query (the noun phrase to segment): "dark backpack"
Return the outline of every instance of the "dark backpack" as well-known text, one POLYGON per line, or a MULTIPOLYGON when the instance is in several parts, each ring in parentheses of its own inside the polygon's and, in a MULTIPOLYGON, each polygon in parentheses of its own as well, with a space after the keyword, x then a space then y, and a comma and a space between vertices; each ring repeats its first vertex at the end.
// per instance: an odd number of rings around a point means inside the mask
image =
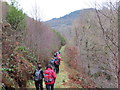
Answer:
POLYGON ((43 70, 40 70, 36 69, 35 72, 34 81, 38 81, 42 79, 42 76, 41 71, 43 70))
POLYGON ((60 65, 60 60, 59 59, 55 59, 54 64, 56 65, 60 65))
POLYGON ((52 82, 54 80, 52 75, 52 71, 48 70, 45 70, 44 73, 44 81, 47 83, 52 82))
POLYGON ((52 59, 49 61, 49 64, 54 65, 54 61, 56 60, 52 59))

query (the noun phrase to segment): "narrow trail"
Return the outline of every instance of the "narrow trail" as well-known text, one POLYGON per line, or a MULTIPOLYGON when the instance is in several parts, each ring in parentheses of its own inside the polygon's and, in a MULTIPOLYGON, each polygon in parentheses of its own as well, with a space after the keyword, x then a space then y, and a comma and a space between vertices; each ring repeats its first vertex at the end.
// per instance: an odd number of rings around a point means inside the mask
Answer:
POLYGON ((70 87, 64 84, 67 83, 69 79, 68 76, 68 72, 66 72, 65 68, 65 64, 62 60, 61 62, 60 68, 60 72, 61 73, 57 74, 57 78, 55 84, 55 88, 67 88, 70 87))
MULTIPOLYGON (((73 69, 69 68, 67 64, 64 60, 61 54, 62 59, 61 57, 61 59, 60 70, 58 74, 57 75, 56 81, 55 84, 55 88, 69 88, 74 86, 76 85, 69 82, 70 81, 69 76, 71 69, 73 73, 74 72, 75 72, 73 69)), ((35 88, 34 82, 35 81, 31 80, 28 85, 28 88, 35 88)), ((60 51, 62 52, 60 53, 62 53, 65 47, 66 46, 63 46, 60 51)), ((43 81, 43 85, 45 89, 45 85, 43 81)))
POLYGON ((75 76, 76 74, 77 73, 78 73, 75 69, 71 68, 70 67, 67 63, 68 62, 64 62, 66 61, 64 57, 64 50, 66 46, 63 46, 60 51, 61 53, 61 58, 60 71, 58 75, 57 73, 57 80, 56 78, 55 88, 82 88, 81 85, 76 84, 72 82, 71 81, 69 78, 70 75, 75 76))
MULTIPOLYGON (((60 67, 60 70, 58 74, 57 73, 57 78, 55 84, 55 88, 68 88, 70 87, 64 84, 67 83, 69 79, 68 76, 69 75, 67 71, 66 70, 66 63, 64 61, 62 54, 61 55, 61 63, 59 69, 60 67)), ((63 46, 60 51, 62 53, 65 47, 66 46, 63 46)))
MULTIPOLYGON (((68 72, 66 72, 65 67, 66 69, 65 65, 66 66, 64 62, 62 61, 61 60, 60 71, 57 75, 57 78, 55 84, 55 88, 68 88, 70 87, 64 84, 67 83, 69 79, 68 78, 68 72)), ((35 81, 31 80, 28 85, 28 88, 35 88, 34 82, 35 81)), ((43 85, 45 89, 45 85, 43 81, 43 85)))

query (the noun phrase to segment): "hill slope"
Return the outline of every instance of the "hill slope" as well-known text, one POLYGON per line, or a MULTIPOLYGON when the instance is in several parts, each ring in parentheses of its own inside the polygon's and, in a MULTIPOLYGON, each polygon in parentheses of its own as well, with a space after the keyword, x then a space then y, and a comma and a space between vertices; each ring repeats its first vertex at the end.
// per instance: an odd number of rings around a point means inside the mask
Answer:
POLYGON ((87 8, 89 9, 84 9, 75 11, 65 15, 65 16, 58 18, 54 18, 50 20, 45 22, 47 24, 54 29, 58 31, 64 35, 65 37, 66 35, 67 40, 70 36, 70 31, 72 27, 73 22, 78 18, 79 18, 79 16, 83 13, 84 13, 94 10, 93 8, 87 8))

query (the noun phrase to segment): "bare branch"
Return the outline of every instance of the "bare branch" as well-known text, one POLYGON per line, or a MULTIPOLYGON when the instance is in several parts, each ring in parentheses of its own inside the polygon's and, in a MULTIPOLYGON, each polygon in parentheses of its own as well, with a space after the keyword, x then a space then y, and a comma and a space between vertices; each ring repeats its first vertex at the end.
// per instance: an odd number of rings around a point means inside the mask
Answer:
POLYGON ((100 26, 103 33, 103 36, 106 36, 111 42, 114 46, 118 48, 118 44, 117 46, 110 37, 106 34, 105 35, 105 31, 101 21, 100 17, 98 13, 98 9, 97 11, 95 8, 96 12, 100 26))
MULTIPOLYGON (((102 24, 100 17, 98 13, 98 9, 97 11, 95 8, 96 12, 100 26, 103 33, 103 36, 106 36, 112 43, 112 44, 118 48, 118 47, 110 38, 106 33, 105 35, 105 31, 102 24)), ((106 41, 104 37, 104 39, 106 44, 109 49, 113 54, 116 58, 116 55, 110 47, 106 41)))

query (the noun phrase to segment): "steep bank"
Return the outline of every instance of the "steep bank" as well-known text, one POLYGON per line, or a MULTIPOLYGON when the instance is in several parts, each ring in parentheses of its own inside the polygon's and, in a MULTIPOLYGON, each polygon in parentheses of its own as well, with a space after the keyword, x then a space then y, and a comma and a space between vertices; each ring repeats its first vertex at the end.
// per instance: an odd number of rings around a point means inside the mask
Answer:
POLYGON ((27 82, 32 79, 32 75, 33 71, 34 70, 36 65, 40 62, 45 66, 45 65, 52 56, 54 52, 58 51, 61 46, 61 40, 57 34, 46 25, 31 18, 30 17, 26 18, 27 16, 20 10, 12 5, 10 5, 5 2, 2 3, 5 3, 1 6, 3 6, 2 11, 5 11, 1 14, 3 14, 2 19, 2 42, 2 68, 0 68, 0 71, 2 71, 2 76, 3 74, 2 81, 2 85, 1 87, 9 89, 10 88, 16 88, 27 87, 27 82), (23 23, 21 18, 17 18, 22 16, 23 16, 24 16, 24 20, 25 22, 23 23), (20 21, 22 22, 17 23, 15 23, 19 21, 20 21), (20 28, 23 26, 25 28, 20 28))

